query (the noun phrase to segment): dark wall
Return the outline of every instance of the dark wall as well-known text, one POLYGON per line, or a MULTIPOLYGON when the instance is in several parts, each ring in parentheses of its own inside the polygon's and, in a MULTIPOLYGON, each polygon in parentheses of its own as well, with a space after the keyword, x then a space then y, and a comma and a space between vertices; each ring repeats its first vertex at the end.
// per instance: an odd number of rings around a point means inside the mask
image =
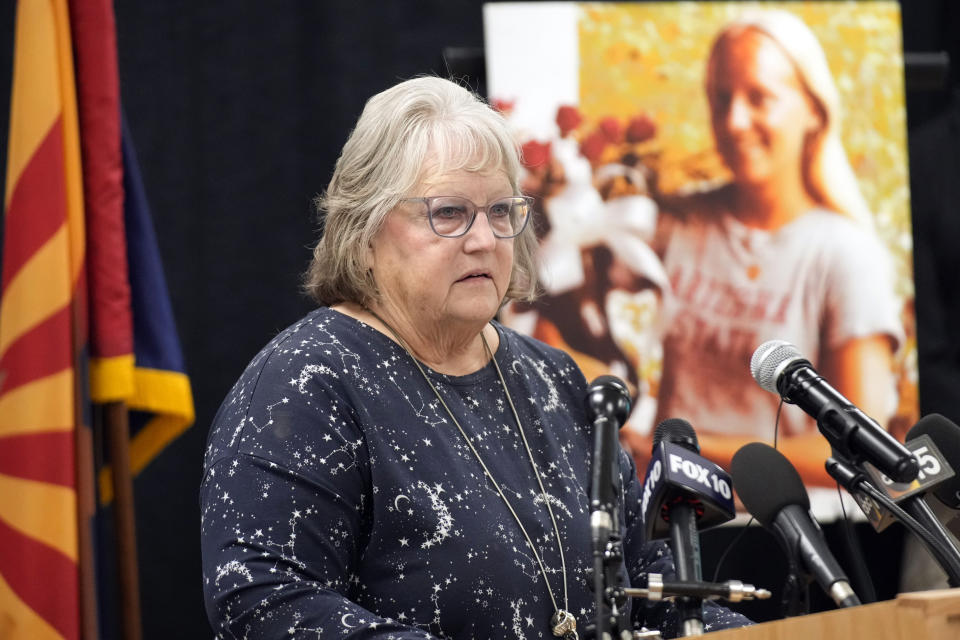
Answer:
MULTIPOLYGON (((139 2, 117 0, 116 7, 123 100, 147 189, 196 402, 197 424, 165 450, 136 480, 137 515, 146 639, 211 637, 202 607, 197 494, 206 432, 218 405, 247 362, 269 338, 312 306, 298 291, 300 272, 305 268, 316 229, 310 200, 324 188, 345 138, 369 96, 403 79, 420 74, 446 74, 440 51, 449 46, 482 47, 481 2, 464 0, 389 2, 376 3, 359 1, 201 2, 182 0, 139 2)), ((950 0, 904 3, 905 48, 914 52, 952 48, 956 60, 957 7, 950 0)), ((6 123, 13 22, 12 3, 2 3, 0 22, 0 122, 6 123)), ((910 128, 932 121, 944 110, 947 93, 910 94, 910 128)), ((0 148, 5 148, 6 126, 0 128, 0 148)))

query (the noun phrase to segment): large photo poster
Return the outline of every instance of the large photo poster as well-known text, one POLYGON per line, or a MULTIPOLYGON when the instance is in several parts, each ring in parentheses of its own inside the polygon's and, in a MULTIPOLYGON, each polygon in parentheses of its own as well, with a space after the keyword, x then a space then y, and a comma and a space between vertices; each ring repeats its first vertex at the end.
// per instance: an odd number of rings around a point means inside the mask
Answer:
POLYGON ((489 99, 507 115, 524 148, 524 192, 536 198, 544 296, 534 304, 512 304, 502 311, 503 322, 570 352, 587 377, 613 373, 629 384, 636 401, 623 439, 641 466, 650 452, 651 428, 664 418, 685 418, 696 429, 703 455, 725 466, 744 443, 757 440, 778 444, 810 487, 836 486, 822 468, 830 448, 811 417, 756 384, 749 365, 756 348, 772 339, 790 342, 836 389, 901 439, 918 417, 911 241, 900 15, 896 2, 504 3, 484 6, 489 99))

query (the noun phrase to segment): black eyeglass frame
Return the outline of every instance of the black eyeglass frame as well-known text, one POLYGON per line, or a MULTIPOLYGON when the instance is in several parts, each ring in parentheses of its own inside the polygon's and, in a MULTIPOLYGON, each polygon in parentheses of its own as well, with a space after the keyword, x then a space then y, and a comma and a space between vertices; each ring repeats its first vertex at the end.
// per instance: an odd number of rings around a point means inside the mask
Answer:
POLYGON ((495 237, 502 239, 510 239, 515 238, 521 234, 528 224, 533 212, 534 197, 518 195, 500 198, 481 207, 469 199, 461 196, 436 196, 403 198, 400 202, 420 202, 427 206, 427 218, 431 229, 437 236, 447 238, 458 238, 466 235, 472 227, 480 211, 484 211, 489 216, 487 209, 491 206, 506 200, 523 200, 526 204, 528 211, 520 228, 513 235, 500 235, 491 223, 490 227, 495 237), (463 230, 455 235, 443 234, 437 231, 431 214, 433 201, 447 198, 457 198, 470 204, 473 208, 473 214, 463 230))

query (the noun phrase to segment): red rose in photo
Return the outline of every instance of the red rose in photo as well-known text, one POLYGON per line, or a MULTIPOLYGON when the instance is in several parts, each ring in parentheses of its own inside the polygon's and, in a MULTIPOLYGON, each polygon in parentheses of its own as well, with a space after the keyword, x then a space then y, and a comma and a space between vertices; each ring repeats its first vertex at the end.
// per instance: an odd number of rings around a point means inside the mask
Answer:
POLYGON ((602 119, 599 124, 599 128, 600 130, 609 142, 617 144, 623 142, 624 136, 623 128, 620 123, 616 118, 608 116, 602 119))
POLYGON ((656 132, 656 124, 648 115, 644 114, 631 118, 626 133, 626 138, 628 142, 635 143, 643 142, 652 138, 656 132))
POLYGON ((544 143, 534 140, 530 140, 522 145, 522 155, 523 163, 527 168, 531 169, 546 165, 550 158, 551 146, 549 142, 544 143))
POLYGON ((608 140, 604 133, 600 130, 596 130, 586 137, 581 144, 580 149, 581 154, 594 164, 598 162, 604 150, 608 144, 608 140))
POLYGON ((583 118, 576 107, 565 105, 559 107, 557 113, 556 122, 560 130, 561 137, 565 137, 582 123, 583 118))

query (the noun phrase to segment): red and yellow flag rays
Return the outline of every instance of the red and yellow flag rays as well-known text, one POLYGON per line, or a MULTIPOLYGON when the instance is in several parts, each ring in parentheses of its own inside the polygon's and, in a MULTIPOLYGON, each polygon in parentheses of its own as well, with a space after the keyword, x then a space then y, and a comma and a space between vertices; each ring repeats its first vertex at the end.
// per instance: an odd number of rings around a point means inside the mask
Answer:
POLYGON ((69 22, 65 0, 23 0, 18 4, 6 187, 5 223, 0 312, 0 638, 9 639, 78 638, 80 632, 75 436, 78 420, 78 382, 75 361, 85 338, 83 289, 84 239, 82 187, 69 22))

